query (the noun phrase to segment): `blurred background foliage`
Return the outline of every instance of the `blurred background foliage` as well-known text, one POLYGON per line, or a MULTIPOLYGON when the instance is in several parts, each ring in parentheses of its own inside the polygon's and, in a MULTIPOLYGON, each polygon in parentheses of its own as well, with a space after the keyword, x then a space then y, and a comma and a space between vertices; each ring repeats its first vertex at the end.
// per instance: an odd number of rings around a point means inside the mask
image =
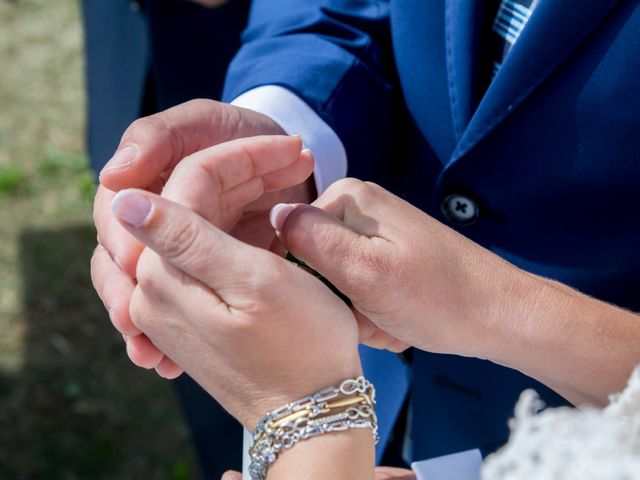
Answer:
POLYGON ((82 33, 77 0, 0 0, 0 479, 171 479, 196 478, 193 454, 170 384, 150 373, 133 367, 126 358, 122 338, 114 331, 90 284, 89 261, 95 242, 95 232, 91 223, 91 203, 95 186, 84 151, 84 99, 82 33))

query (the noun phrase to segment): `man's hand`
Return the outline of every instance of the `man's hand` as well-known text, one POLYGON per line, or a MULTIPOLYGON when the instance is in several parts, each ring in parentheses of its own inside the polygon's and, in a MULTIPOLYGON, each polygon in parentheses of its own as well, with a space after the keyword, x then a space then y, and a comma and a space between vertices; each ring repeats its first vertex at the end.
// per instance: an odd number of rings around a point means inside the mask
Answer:
MULTIPOLYGON (((143 247, 120 226, 111 213, 110 204, 116 192, 123 188, 136 187, 159 193, 177 165, 187 157, 202 158, 201 152, 212 153, 209 148, 234 139, 265 134, 280 135, 284 133, 278 124, 262 114, 209 100, 195 100, 134 122, 124 134, 117 152, 100 174, 100 183, 94 205, 94 219, 98 232, 99 245, 92 265, 94 285, 101 295, 114 325, 126 337, 128 354, 136 364, 148 368, 157 367, 164 358, 131 322, 128 311, 130 297, 135 284, 137 262, 143 247), (104 287, 100 290, 97 282, 104 287)), ((312 180, 301 183, 300 170, 288 170, 277 184, 272 185, 258 198, 241 208, 223 227, 244 241, 266 248, 276 247, 275 235, 268 224, 268 211, 276 202, 311 201, 315 191, 312 180)), ((235 157, 227 155, 224 161, 218 161, 216 168, 224 168, 235 162, 235 157)), ((168 371, 174 376, 179 371, 170 362, 168 371)), ((184 190, 196 192, 189 183, 183 183, 184 190)), ((306 176, 310 173, 308 161, 304 167, 306 176)))
POLYGON ((361 341, 375 347, 398 350, 409 345, 428 351, 482 358, 520 371, 544 383, 572 402, 604 405, 610 395, 622 389, 632 369, 640 360, 640 319, 638 315, 584 295, 564 285, 522 270, 432 218, 377 185, 352 179, 335 182, 312 206, 281 205, 272 210, 272 221, 285 247, 320 273, 350 298, 357 312, 361 341))
POLYGON ((352 179, 335 182, 313 205, 286 205, 274 207, 272 221, 284 246, 330 281, 352 301, 360 326, 361 341, 371 346, 397 351, 413 346, 429 351, 472 355, 484 332, 469 314, 477 304, 479 288, 484 284, 476 278, 478 272, 489 272, 498 279, 502 274, 505 280, 514 268, 494 255, 377 185, 352 179))

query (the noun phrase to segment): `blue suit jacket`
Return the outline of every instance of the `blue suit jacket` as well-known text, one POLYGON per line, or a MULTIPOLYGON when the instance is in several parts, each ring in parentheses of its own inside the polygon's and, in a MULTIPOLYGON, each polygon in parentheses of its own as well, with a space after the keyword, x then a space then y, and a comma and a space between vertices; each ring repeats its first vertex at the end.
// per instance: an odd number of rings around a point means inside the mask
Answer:
MULTIPOLYGON (((229 100, 251 88, 267 84, 281 85, 300 95, 337 132, 348 150, 350 175, 380 183, 468 237, 528 271, 559 280, 593 296, 630 309, 640 308, 640 269, 638 195, 640 191, 640 11, 637 0, 543 0, 485 95, 482 91, 483 55, 491 21, 485 2, 474 0, 255 0, 244 45, 231 65, 223 98, 229 100), (463 193, 479 204, 480 216, 473 225, 464 227, 448 220, 440 209, 444 198, 453 193, 463 193)), ((384 445, 411 381, 410 433, 412 458, 421 459, 475 447, 490 449, 506 440, 508 419, 521 389, 534 385, 550 403, 562 403, 561 398, 522 374, 484 361, 416 352, 408 364, 389 354, 366 351, 365 369, 381 386, 379 407, 384 445)))

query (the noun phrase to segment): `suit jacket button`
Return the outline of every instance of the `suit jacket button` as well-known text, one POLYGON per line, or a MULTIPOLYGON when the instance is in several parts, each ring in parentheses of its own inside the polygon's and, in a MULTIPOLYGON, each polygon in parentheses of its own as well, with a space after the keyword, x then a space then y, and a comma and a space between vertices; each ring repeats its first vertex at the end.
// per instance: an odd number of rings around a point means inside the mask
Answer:
POLYGON ((453 194, 446 197, 441 204, 441 208, 444 215, 451 221, 460 225, 467 226, 473 224, 477 220, 479 213, 479 208, 476 202, 466 196, 458 194, 453 194))

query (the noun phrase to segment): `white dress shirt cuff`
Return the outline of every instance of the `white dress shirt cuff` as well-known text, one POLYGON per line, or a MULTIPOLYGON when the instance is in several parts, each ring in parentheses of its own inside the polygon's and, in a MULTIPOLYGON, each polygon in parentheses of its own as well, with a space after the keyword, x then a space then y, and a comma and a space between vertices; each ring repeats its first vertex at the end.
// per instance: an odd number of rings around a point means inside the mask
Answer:
POLYGON ((337 180, 345 177, 347 172, 347 157, 345 149, 340 139, 328 124, 323 121, 317 113, 295 94, 283 87, 272 85, 268 85, 252 89, 242 94, 233 100, 231 104, 267 115, 280 125, 288 135, 301 135, 304 147, 310 149, 315 159, 314 174, 315 183, 319 195, 330 185, 337 180))

